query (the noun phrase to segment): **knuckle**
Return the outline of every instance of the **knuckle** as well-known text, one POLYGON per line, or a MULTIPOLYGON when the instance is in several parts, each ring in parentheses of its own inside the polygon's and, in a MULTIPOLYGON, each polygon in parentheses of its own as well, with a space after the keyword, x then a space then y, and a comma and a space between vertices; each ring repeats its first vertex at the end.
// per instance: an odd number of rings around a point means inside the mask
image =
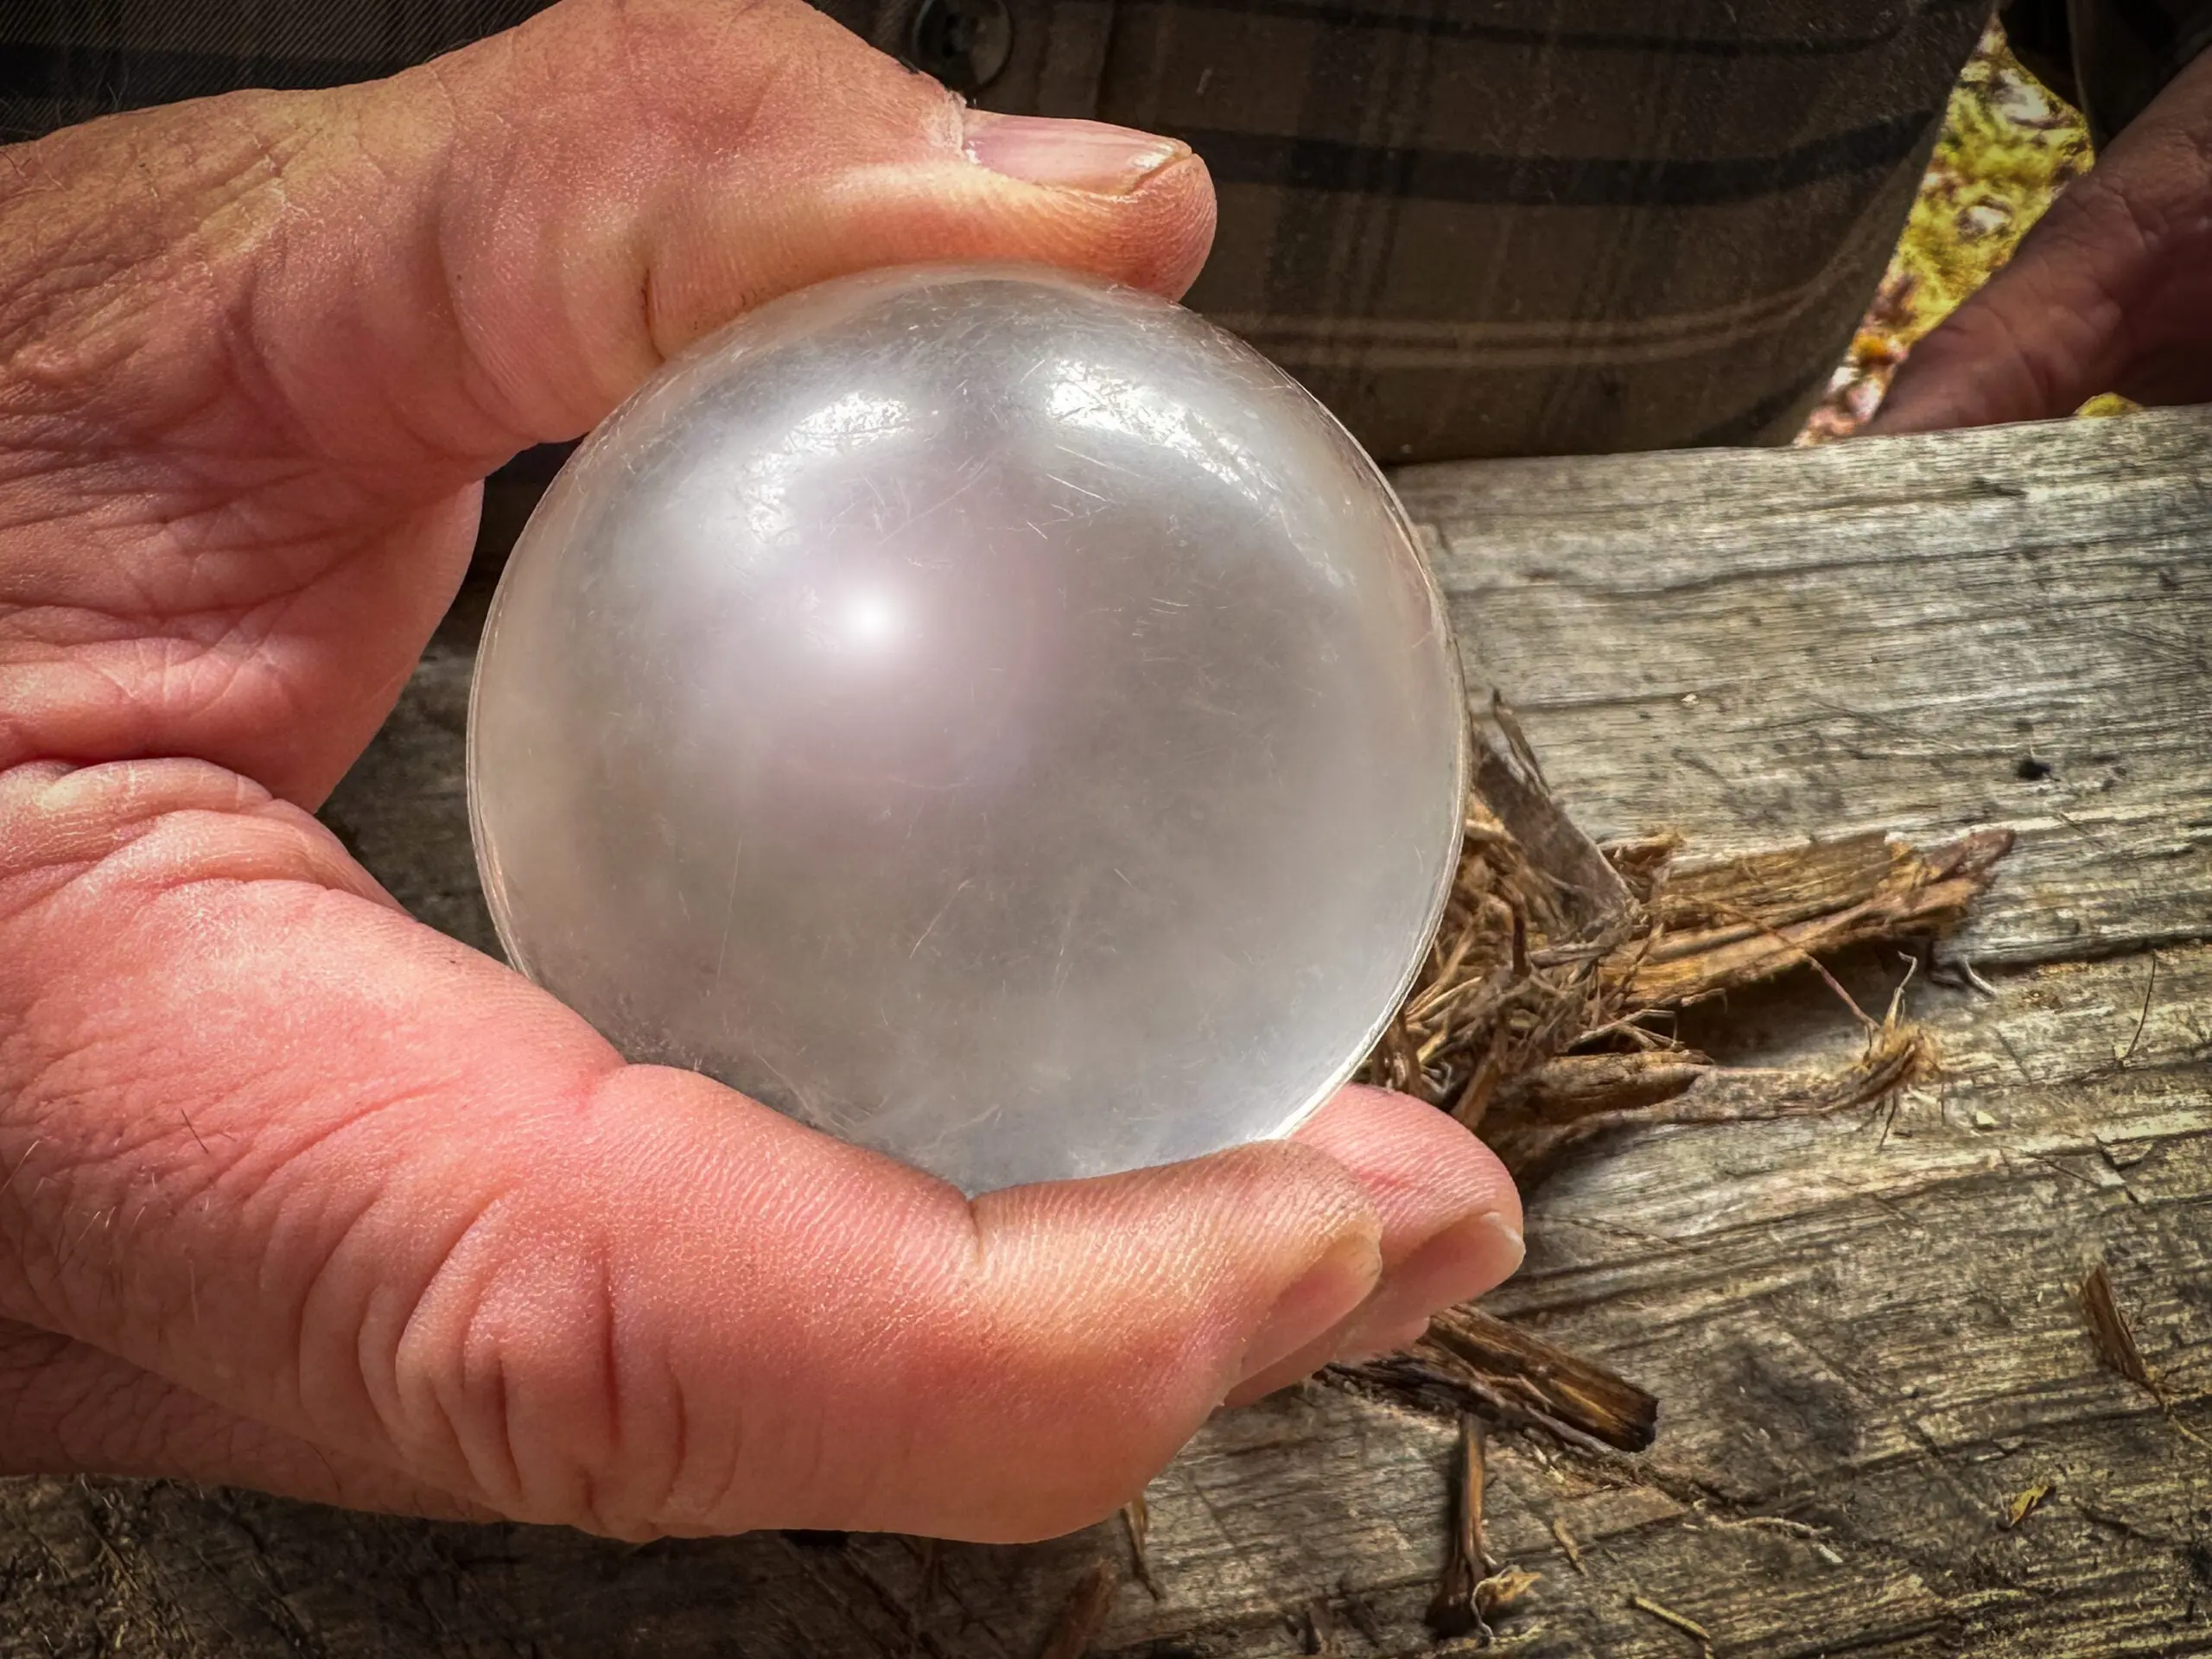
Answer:
POLYGON ((406 1457, 435 1480, 519 1520, 566 1524, 607 1535, 644 1539, 662 1534, 683 1465, 681 1402, 672 1402, 654 1356, 659 1333, 637 1329, 607 1249, 575 1223, 575 1210, 533 1194, 510 1193, 492 1201, 456 1231, 413 1300, 389 1360, 389 1381, 370 1390, 393 1402, 387 1432, 406 1457))

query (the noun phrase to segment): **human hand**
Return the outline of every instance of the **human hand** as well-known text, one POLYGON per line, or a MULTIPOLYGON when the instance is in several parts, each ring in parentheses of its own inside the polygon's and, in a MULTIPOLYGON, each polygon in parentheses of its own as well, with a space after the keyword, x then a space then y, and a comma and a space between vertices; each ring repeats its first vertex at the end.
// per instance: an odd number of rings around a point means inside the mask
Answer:
POLYGON ((0 154, 0 1471, 118 1471, 247 1484, 353 1505, 569 1523, 632 1537, 782 1525, 1033 1538, 1093 1520, 1134 1494, 1220 1401, 1279 1386, 1345 1348, 1389 1346, 1518 1262, 1518 1204, 1496 1161, 1445 1115, 1399 1096, 1348 1090, 1297 1137, 1165 1170, 963 1198, 935 1180, 815 1134, 695 1074, 624 1064, 583 1022, 518 976, 406 918, 308 814, 378 726, 466 566, 483 475, 518 448, 587 429, 670 353, 745 308, 809 281, 868 265, 954 257, 1041 258, 1179 293, 1205 255, 1212 201, 1201 164, 1166 140, 975 116, 792 0, 567 0, 521 29, 390 81, 323 94, 250 94, 107 120, 0 154))
POLYGON ((2116 391, 2153 404, 2212 400, 2212 52, 2197 57, 2055 202, 2000 271, 1912 349, 1866 432, 1891 434, 2067 416, 2097 394, 2116 391))

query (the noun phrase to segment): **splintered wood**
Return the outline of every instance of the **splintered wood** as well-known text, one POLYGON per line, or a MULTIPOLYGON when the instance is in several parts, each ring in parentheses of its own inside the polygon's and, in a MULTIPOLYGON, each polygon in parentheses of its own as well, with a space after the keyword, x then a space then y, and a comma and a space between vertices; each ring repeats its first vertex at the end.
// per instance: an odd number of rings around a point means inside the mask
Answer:
POLYGON ((1712 1638, 1709 1631, 1699 1623, 1639 1593, 1628 1598, 1629 1606, 1668 1625, 1692 1639, 1708 1659, 1712 1650, 1712 1638))
POLYGON ((1436 1315, 1425 1335, 1402 1353, 1333 1370, 1332 1376, 1430 1406, 1462 1411, 1478 1410, 1507 1425, 1535 1428, 1584 1450, 1636 1452, 1648 1448, 1658 1430, 1658 1402, 1649 1394, 1609 1370, 1468 1304, 1436 1315))
POLYGON ((2100 1357, 2109 1369, 2149 1394, 2164 1406, 2164 1395, 2144 1359, 2129 1322, 2121 1313, 2115 1299, 2107 1267, 2101 1261, 2086 1275, 2080 1287, 2079 1300, 2100 1357))
MULTIPOLYGON (((1891 1010, 1867 1025, 1866 1050, 1852 1065, 1821 1073, 1724 1068, 1652 1028, 1654 1018, 1804 966, 1855 944, 1930 938, 1959 925, 2012 842, 2007 830, 1972 833, 1927 853, 1877 832, 1696 863, 1673 835, 1597 847, 1557 804, 1510 709, 1496 697, 1476 730, 1472 790, 1455 884, 1424 969, 1361 1073, 1364 1080, 1417 1095, 1477 1128, 1524 1185, 1541 1179, 1568 1150, 1610 1129, 1640 1123, 1709 1124, 1829 1114, 1877 1104, 1936 1071, 1933 1039, 1891 1010)), ((1641 1452, 1656 1433, 1657 1402, 1630 1382, 1468 1306, 1443 1314, 1408 1351, 1332 1371, 1333 1378, 1430 1407, 1478 1412, 1592 1451, 1641 1452)))
POLYGON ((1872 1105, 1935 1072, 1936 1046, 1924 1030, 1891 1019, 1871 1029, 1865 1053, 1848 1065, 1827 1072, 1721 1067, 1688 1052, 1570 1055, 1555 1058, 1508 1089, 1483 1132, 1495 1151, 1525 1182, 1539 1179, 1576 1145, 1609 1130, 1633 1124, 1713 1124, 1822 1116, 1872 1105))
POLYGON ((1507 708, 1497 701, 1478 732, 1474 784, 1456 881, 1423 971, 1362 1071, 1363 1079, 1427 1099, 1481 1130, 1516 1175, 1533 1180, 1571 1145, 1629 1122, 1712 1122, 1841 1110, 1879 1101, 1932 1071, 1935 1056, 1925 1035, 1893 1020, 1870 1026, 1868 1049, 1857 1064, 1831 1075, 1727 1071, 1651 1028, 1658 1017, 1871 942, 1929 939, 1959 925, 2012 840, 2007 830, 1971 834, 1927 853, 1874 832, 1698 864, 1678 836, 1659 836, 1601 848, 1587 841, 1554 800, 1507 708))
POLYGON ((1664 867, 1656 874, 1656 920, 1646 942, 1605 965, 1620 1003, 1634 1009, 1682 1007, 1858 944, 1938 935, 1957 926, 2011 842, 2009 832, 1969 835, 1924 855, 1898 840, 1876 833, 1753 854, 1696 868, 1664 867))
POLYGON ((1459 1466, 1453 1491, 1455 1517, 1446 1567, 1427 1615, 1427 1622, 1440 1637, 1490 1633, 1475 1600, 1477 1586, 1491 1574, 1491 1563, 1482 1540, 1484 1492, 1484 1430, 1478 1418, 1463 1414, 1459 1422, 1459 1466))
POLYGON ((1541 1580, 1541 1574, 1512 1567, 1501 1567, 1491 1558, 1484 1541, 1484 1509, 1485 1484, 1484 1431, 1478 1419, 1464 1414, 1459 1423, 1459 1469, 1454 1485, 1455 1521, 1446 1565, 1427 1612, 1426 1622, 1439 1637, 1473 1637, 1484 1645, 1492 1638, 1491 1621, 1513 1609, 1541 1580))
POLYGON ((2204 1439, 2175 1416, 2173 1395, 2145 1361, 2131 1323, 2117 1302, 2107 1266, 2101 1261, 2093 1267, 2079 1286, 2078 1300, 2095 1349, 2104 1365, 2150 1395, 2179 1433, 2202 1449, 2212 1449, 2204 1439))

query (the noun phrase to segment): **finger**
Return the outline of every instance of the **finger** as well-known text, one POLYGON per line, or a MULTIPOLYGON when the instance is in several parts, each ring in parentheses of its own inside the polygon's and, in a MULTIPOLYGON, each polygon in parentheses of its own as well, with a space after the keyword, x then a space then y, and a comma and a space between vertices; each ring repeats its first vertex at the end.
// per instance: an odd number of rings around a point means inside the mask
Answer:
POLYGON ((2212 54, 2197 60, 2105 151, 2092 171, 2069 186, 2024 239, 2008 264, 1912 350, 1867 432, 1881 435, 2065 416, 2096 395, 2117 391, 2151 403, 2212 398, 2212 54))
POLYGON ((419 340, 420 253, 405 244, 375 260, 372 283, 310 266, 274 325, 302 324, 309 337, 293 340, 302 408, 324 372, 358 373, 358 362, 332 363, 327 320, 341 316, 370 339, 411 344, 405 386, 442 449, 490 454, 585 430, 666 356, 737 314, 809 282, 880 264, 956 259, 1041 260, 1175 294, 1194 276, 1211 237, 1212 197, 1203 166, 1181 143, 1092 124, 1042 121, 970 111, 938 84, 898 66, 798 0, 731 7, 690 0, 567 0, 512 32, 359 94, 359 141, 403 193, 359 224, 403 223, 442 255, 431 296, 452 316, 451 340, 419 340))
POLYGON ((0 762, 194 753, 312 805, 370 738, 460 577, 475 514, 472 484, 520 448, 585 432, 669 354, 748 308, 809 282, 874 265, 940 260, 1041 260, 1174 293, 1194 276, 1212 234, 1212 194, 1203 167, 1181 143, 1092 124, 985 116, 861 42, 800 0, 565 0, 518 29, 386 81, 327 92, 251 94, 114 118, 1 154, 0 280, 0 454, 15 448, 10 521, 38 531, 0 538, 0 597, 16 608, 0 762))
POLYGON ((2133 262, 2143 257, 2141 240, 2119 198, 2084 180, 2060 199, 2004 269, 1912 348, 1866 433, 1878 435, 2058 417, 2115 384, 2129 350, 2124 303, 2133 262))
POLYGON ((1448 1114, 1407 1096, 1353 1086, 1344 1090, 1299 1132, 1298 1139, 1342 1164, 1370 1197, 1379 1217, 1382 1276, 1367 1301, 1345 1319, 1277 1364, 1239 1383, 1230 1401, 1239 1404, 1301 1378, 1332 1359, 1358 1357, 1401 1347, 1419 1335, 1433 1313, 1484 1294, 1510 1276, 1522 1260, 1522 1211, 1511 1179, 1491 1151, 1448 1114))
POLYGON ((1285 1142, 1134 1176, 1001 1192, 970 1205, 944 1184, 819 1135, 693 1074, 624 1065, 581 1021, 517 976, 409 921, 331 874, 344 856, 313 821, 196 762, 12 773, 0 786, 0 846, 36 858, 0 883, 0 1313, 86 1341, 233 1412, 509 1516, 633 1535, 770 1525, 855 1527, 1000 1539, 1042 1536, 1096 1519, 1139 1490, 1235 1383, 1342 1321, 1376 1281, 1381 1229, 1370 1198, 1332 1158, 1285 1142))
POLYGON ((493 1519, 489 1512, 340 1452, 335 1455, 220 1408, 83 1343, 24 1325, 0 1320, 0 1475, 100 1473, 241 1485, 308 1501, 439 1519, 493 1519))

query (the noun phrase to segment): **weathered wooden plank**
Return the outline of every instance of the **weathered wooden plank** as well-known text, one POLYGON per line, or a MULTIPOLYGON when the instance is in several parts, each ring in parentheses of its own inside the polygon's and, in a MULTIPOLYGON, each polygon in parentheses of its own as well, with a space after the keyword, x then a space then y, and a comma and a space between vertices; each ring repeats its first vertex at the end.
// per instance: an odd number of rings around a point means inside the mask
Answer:
MULTIPOLYGON (((1717 849, 1869 825, 1935 830, 2010 822, 2024 832, 2012 879, 1966 947, 1977 961, 2013 960, 1994 995, 1918 982, 1914 1003, 1943 1042, 1951 1077, 1897 1116, 1630 1132, 1578 1159, 1532 1201, 1530 1265, 1491 1305, 1653 1388, 1664 1411, 1659 1445, 1640 1464, 1597 1465, 1505 1434, 1491 1445, 1490 1547, 1546 1577, 1503 1630, 1532 1655, 1674 1656, 1695 1646, 1627 1599, 1638 1593, 1705 1624, 1725 1653, 2155 1655, 2212 1650, 2212 1458, 2095 1359, 2069 1290, 2094 1255, 2107 1258, 2151 1362, 2189 1395, 2212 1365, 2212 947, 2165 942, 2154 988, 2143 945, 2205 935, 2212 677, 2183 674, 2212 633, 2202 415, 1806 454, 1655 457, 1431 471, 1408 480, 1471 655, 1516 697, 1548 768, 1588 823, 1610 831, 1670 821, 1717 849), (2015 1529, 2000 1525, 2008 1498, 2048 1479, 2056 1491, 2015 1529), (2024 750, 2054 768, 2040 784, 2012 776, 2024 750)), ((1027 1659, 1090 1563, 1129 1547, 1118 1525, 1022 1551, 764 1537, 631 1548, 543 1529, 429 1526, 156 1484, 25 1482, 0 1486, 0 1653, 148 1654, 948 1656, 1027 1659)), ((1443 1557, 1452 1426, 1325 1387, 1216 1420, 1151 1492, 1152 1594, 1134 1578, 1117 1592, 1099 1646, 1113 1655, 1255 1659, 1333 1647, 1344 1656, 1431 1652, 1421 1618, 1443 1557)), ((459 741, 474 625, 466 605, 433 646, 392 723, 333 801, 329 817, 403 899, 462 938, 489 944, 467 852, 459 741)), ((1796 1064, 1853 1041, 1849 1015, 1812 981, 1698 1014, 1697 1041, 1725 1059, 1796 1064)), ((1844 977, 1870 1007, 1903 970, 1895 958, 1862 957, 1844 977)))
POLYGON ((1785 451, 1731 450, 1414 468, 1398 477, 1408 510, 1424 527, 1469 664, 1511 700, 1565 804, 1599 836, 1677 824, 1728 849, 1877 826, 1925 835, 2007 823, 2021 838, 2001 880, 1956 948, 1976 960, 2031 960, 2212 935, 2212 410, 2196 410, 1785 451))

